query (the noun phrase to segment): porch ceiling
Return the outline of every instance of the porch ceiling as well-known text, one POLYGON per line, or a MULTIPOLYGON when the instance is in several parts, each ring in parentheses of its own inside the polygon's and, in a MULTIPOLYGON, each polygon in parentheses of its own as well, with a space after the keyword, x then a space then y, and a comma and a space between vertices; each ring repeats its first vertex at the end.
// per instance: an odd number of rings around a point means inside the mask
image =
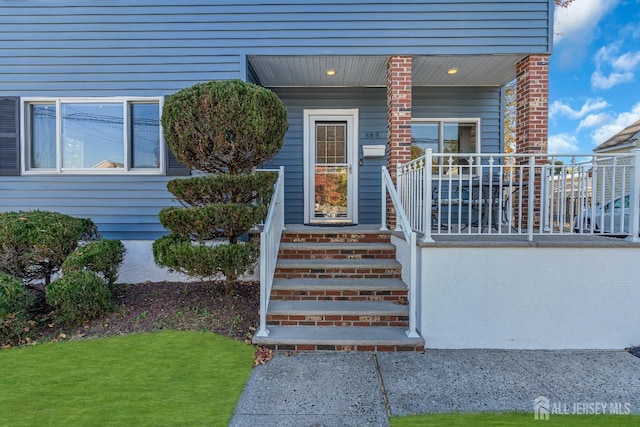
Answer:
MULTIPOLYGON (((386 86, 386 66, 388 56, 249 56, 248 62, 263 86, 270 87, 323 87, 351 87, 386 86), (335 76, 327 76, 326 71, 330 69, 336 70, 335 76)), ((527 55, 477 55, 475 56, 429 56, 413 57, 413 86, 502 86, 516 77, 516 63, 527 55), (452 68, 459 69, 455 75, 449 75, 446 71, 452 68)))

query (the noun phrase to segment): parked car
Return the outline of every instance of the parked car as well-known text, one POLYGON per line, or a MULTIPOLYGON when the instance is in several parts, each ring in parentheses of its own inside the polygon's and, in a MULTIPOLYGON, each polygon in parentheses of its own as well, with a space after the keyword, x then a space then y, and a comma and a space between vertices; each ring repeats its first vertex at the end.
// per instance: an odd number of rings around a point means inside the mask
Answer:
POLYGON ((580 233, 580 225, 582 225, 582 232, 585 233, 591 232, 591 228, 593 223, 593 231, 597 233, 614 233, 626 234, 629 232, 630 198, 629 194, 623 197, 617 197, 612 201, 605 204, 596 206, 594 216, 594 212, 591 208, 585 209, 574 219, 574 231, 580 233))

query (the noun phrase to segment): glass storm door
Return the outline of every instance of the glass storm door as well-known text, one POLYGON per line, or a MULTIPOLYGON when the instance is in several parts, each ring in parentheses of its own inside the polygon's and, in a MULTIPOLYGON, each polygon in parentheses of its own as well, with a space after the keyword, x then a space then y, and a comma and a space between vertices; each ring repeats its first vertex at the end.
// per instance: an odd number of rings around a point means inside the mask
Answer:
POLYGON ((354 223, 354 172, 354 155, 353 151, 354 139, 352 126, 354 121, 350 118, 318 116, 310 121, 309 132, 309 155, 310 159, 308 170, 309 178, 308 187, 308 223, 354 223))

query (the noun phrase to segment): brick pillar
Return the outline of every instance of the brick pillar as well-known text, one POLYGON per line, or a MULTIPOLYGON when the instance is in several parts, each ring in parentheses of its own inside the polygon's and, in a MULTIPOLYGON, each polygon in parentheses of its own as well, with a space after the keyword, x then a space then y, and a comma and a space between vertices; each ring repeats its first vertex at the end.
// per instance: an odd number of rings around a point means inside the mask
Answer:
MULTIPOLYGON (((516 102, 516 153, 546 154, 548 149, 548 73, 549 55, 532 55, 517 63, 516 102)), ((540 193, 541 179, 541 169, 536 167, 534 182, 535 187, 534 212, 534 226, 539 226, 541 207, 540 193)), ((523 225, 527 226, 527 217, 528 201, 525 197, 523 208, 523 225)), ((536 158, 536 166, 546 164, 546 158, 536 158)), ((527 181, 528 175, 520 178, 527 181)))
MULTIPOLYGON (((411 153, 412 70, 412 56, 392 56, 387 63, 387 144, 386 149, 387 167, 394 184, 396 180, 396 172, 398 163, 404 163, 410 161, 411 153)), ((392 203, 388 199, 387 204, 387 224, 390 228, 395 226, 396 220, 392 203)))

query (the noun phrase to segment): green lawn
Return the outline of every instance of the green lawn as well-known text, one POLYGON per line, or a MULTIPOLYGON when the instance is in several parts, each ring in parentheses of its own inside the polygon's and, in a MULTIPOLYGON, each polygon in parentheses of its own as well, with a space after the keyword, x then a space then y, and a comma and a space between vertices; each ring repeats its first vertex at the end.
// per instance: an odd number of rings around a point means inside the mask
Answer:
POLYGON ((0 351, 0 424, 14 426, 55 425, 63 426, 108 425, 128 426, 155 425, 228 425, 236 403, 251 372, 254 348, 231 339, 204 332, 167 332, 136 334, 110 338, 38 345, 33 347, 0 351))
POLYGON ((584 427, 605 427, 610 426, 623 427, 640 425, 640 415, 609 415, 605 416, 599 415, 550 415, 549 420, 535 420, 532 413, 482 413, 478 414, 434 414, 391 418, 391 427, 412 427, 417 426, 421 427, 440 426, 452 427, 473 426, 486 426, 505 427, 509 426, 555 427, 575 426, 584 427))

